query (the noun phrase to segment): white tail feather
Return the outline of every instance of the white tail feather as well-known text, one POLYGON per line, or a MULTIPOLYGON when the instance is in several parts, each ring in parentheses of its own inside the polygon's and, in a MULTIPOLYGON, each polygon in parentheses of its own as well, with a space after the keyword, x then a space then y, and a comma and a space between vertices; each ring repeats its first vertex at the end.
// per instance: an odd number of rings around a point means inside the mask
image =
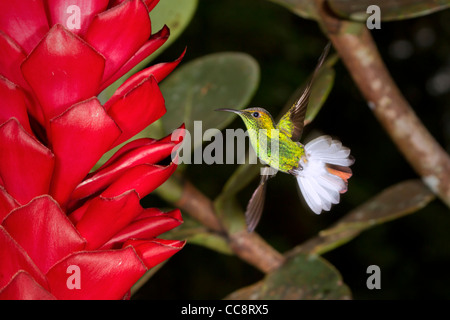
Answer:
POLYGON ((350 157, 350 149, 344 147, 340 141, 334 140, 329 136, 322 136, 313 140, 305 145, 305 154, 300 161, 299 166, 299 170, 296 171, 296 175, 299 186, 306 202, 313 212, 320 214, 323 210, 330 211, 332 204, 337 204, 340 200, 340 193, 347 191, 347 180, 351 175, 351 171, 348 167, 354 163, 354 159, 350 157), (326 165, 333 165, 338 167, 330 169, 330 166, 326 165))

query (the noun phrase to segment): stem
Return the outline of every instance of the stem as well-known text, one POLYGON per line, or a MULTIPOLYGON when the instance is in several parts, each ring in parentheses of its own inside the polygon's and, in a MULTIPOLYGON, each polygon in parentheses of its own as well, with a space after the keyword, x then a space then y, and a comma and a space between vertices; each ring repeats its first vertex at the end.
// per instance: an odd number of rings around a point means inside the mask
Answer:
POLYGON ((176 206, 185 211, 192 217, 198 221, 211 230, 220 234, 226 234, 225 229, 215 213, 214 207, 212 201, 197 189, 191 183, 186 181, 183 186, 183 190, 180 198, 175 202, 175 206, 176 206))
POLYGON ((398 148, 427 186, 450 207, 450 158, 443 148, 436 141, 419 119, 394 82, 381 58, 373 39, 365 24, 341 20, 332 14, 325 6, 323 0, 316 0, 319 16, 319 22, 338 52, 356 84, 367 101, 372 111, 398 148))
POLYGON ((245 230, 241 231, 231 232, 225 228, 215 211, 213 202, 188 181, 182 183, 175 175, 168 180, 156 190, 161 197, 170 202, 212 231, 220 236, 225 238, 236 255, 261 271, 267 273, 276 269, 284 262, 284 256, 273 248, 256 233, 249 233, 245 230))
POLYGON ((264 273, 267 273, 278 268, 284 261, 283 256, 266 242, 261 237, 255 233, 249 233, 245 231, 240 231, 233 233, 229 233, 225 229, 215 213, 213 202, 190 183, 185 181, 181 197, 173 204, 188 213, 192 217, 213 231, 226 238, 235 254, 264 273))

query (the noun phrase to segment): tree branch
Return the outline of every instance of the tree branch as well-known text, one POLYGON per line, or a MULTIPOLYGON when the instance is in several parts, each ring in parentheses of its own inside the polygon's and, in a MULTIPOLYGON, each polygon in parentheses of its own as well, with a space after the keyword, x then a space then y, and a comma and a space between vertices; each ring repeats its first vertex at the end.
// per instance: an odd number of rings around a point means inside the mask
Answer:
MULTIPOLYGON (((235 254, 243 260, 252 265, 261 271, 267 273, 276 269, 284 262, 284 257, 266 242, 256 233, 249 233, 245 230, 229 233, 224 227, 215 212, 213 202, 196 188, 189 182, 184 181, 180 197, 173 202, 175 206, 179 208, 201 223, 212 231, 226 238, 235 254)), ((175 182, 172 177, 169 186, 172 188, 175 182)), ((158 190, 165 187, 163 184, 158 190)), ((159 194, 164 196, 164 192, 159 194)))

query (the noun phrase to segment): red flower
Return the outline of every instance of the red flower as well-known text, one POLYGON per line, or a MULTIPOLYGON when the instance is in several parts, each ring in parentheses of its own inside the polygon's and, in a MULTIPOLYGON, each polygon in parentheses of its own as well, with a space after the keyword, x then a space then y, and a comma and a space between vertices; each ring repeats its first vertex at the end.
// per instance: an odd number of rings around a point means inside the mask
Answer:
POLYGON ((105 88, 162 45, 170 34, 167 27, 152 35, 148 13, 159 0, 98 1, 64 0, 32 1, 11 0, 0 2, 0 122, 0 299, 122 299, 134 283, 150 268, 168 258, 183 247, 183 241, 156 239, 158 235, 179 225, 183 221, 178 210, 164 213, 156 209, 143 209, 139 200, 161 184, 176 170, 176 164, 161 165, 183 138, 172 141, 171 136, 158 140, 144 138, 127 143, 107 162, 95 172, 88 173, 104 153, 129 139, 165 113, 164 100, 157 84, 174 69, 180 60, 150 67, 130 77, 105 104, 101 105, 96 96, 105 88))

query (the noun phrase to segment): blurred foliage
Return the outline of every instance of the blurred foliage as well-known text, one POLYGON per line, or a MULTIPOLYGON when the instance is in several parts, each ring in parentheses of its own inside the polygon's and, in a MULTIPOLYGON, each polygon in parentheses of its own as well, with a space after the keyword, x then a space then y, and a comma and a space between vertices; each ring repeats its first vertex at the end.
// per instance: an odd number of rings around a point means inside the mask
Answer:
POLYGON ((300 254, 289 260, 275 272, 269 274, 261 281, 232 293, 225 298, 229 299, 252 300, 307 300, 330 299, 347 299, 351 298, 351 293, 349 289, 343 282, 337 270, 323 259, 313 255, 300 254))
POLYGON ((319 232, 318 236, 310 239, 292 250, 289 255, 299 252, 306 252, 314 254, 321 254, 330 251, 354 238, 363 231, 372 227, 401 217, 415 212, 426 206, 429 202, 435 199, 434 194, 419 180, 408 180, 389 187, 377 195, 356 208, 339 220, 332 226, 319 232))
POLYGON ((152 32, 162 29, 165 24, 170 28, 170 38, 158 50, 149 57, 149 60, 144 60, 142 64, 148 63, 149 61, 154 59, 173 43, 182 33, 191 21, 198 5, 198 0, 185 0, 181 1, 175 0, 166 0, 160 2, 150 13, 152 32))
MULTIPOLYGON (((234 114, 217 112, 213 110, 222 107, 241 109, 247 105, 255 92, 259 82, 259 65, 251 56, 236 52, 223 52, 204 56, 181 66, 170 75, 167 80, 162 83, 161 90, 166 101, 167 115, 161 119, 165 136, 175 128, 179 127, 180 123, 185 123, 187 132, 194 133, 194 121, 202 121, 202 133, 210 128, 224 129, 231 121, 234 114)), ((200 146, 191 140, 193 149, 200 146)))
MULTIPOLYGON (((334 87, 321 91, 324 96, 329 95, 313 124, 305 129, 303 142, 320 133, 326 133, 338 137, 351 148, 356 160, 348 192, 331 212, 316 216, 311 213, 298 195, 295 180, 287 175, 279 175, 269 183, 263 217, 257 231, 279 251, 284 252, 316 236, 327 241, 338 235, 338 242, 331 241, 332 251, 317 249, 336 268, 356 299, 393 298, 449 298, 447 270, 450 265, 449 231, 450 219, 448 209, 438 201, 425 205, 434 197, 418 182, 405 182, 384 190, 400 181, 417 178, 375 119, 342 64, 335 59, 327 66, 329 79, 336 79, 334 87), (370 290, 366 288, 367 267, 373 264, 380 265, 382 276, 381 290, 370 290), (383 224, 361 234, 356 240, 334 249, 365 229, 413 211, 417 212, 397 221, 383 224), (362 223, 361 212, 368 213, 362 223), (337 221, 357 206, 352 213, 337 221)), ((285 8, 302 1, 285 1, 285 7, 267 1, 239 0, 225 2, 200 0, 194 17, 184 33, 166 50, 164 57, 177 56, 187 44, 188 51, 179 69, 194 65, 196 59, 215 52, 240 51, 256 59, 261 68, 260 85, 249 105, 266 107, 274 116, 278 114, 308 77, 326 41, 315 22, 299 18, 285 8)), ((187 220, 186 225, 179 230, 194 243, 200 243, 209 248, 221 248, 220 253, 201 247, 188 245, 168 262, 136 294, 133 298, 191 298, 219 299, 231 294, 254 294, 264 298, 287 298, 286 294, 301 298, 350 296, 338 273, 321 257, 312 262, 303 254, 297 255, 277 272, 265 276, 235 257, 228 255, 229 249, 220 239, 200 230, 201 226, 187 220), (318 268, 339 286, 326 289, 339 295, 320 296, 321 288, 301 296, 283 279, 291 277, 296 268, 312 271, 318 268)), ((450 31, 450 14, 448 10, 419 18, 382 24, 373 34, 382 55, 399 87, 432 134, 446 149, 450 150, 450 114, 448 106, 450 87, 449 45, 447 41, 450 31)), ((254 168, 244 165, 203 165, 185 167, 184 175, 211 199, 229 197, 233 210, 244 208, 258 181, 250 181, 254 168)), ((147 206, 172 206, 151 194, 142 201, 147 206)), ((313 273, 309 279, 301 274, 292 281, 306 287, 318 278, 313 273)), ((229 128, 243 128, 241 121, 233 121, 229 128)), ((230 120, 221 112, 224 122, 230 120)))

